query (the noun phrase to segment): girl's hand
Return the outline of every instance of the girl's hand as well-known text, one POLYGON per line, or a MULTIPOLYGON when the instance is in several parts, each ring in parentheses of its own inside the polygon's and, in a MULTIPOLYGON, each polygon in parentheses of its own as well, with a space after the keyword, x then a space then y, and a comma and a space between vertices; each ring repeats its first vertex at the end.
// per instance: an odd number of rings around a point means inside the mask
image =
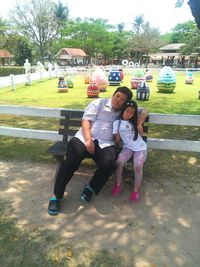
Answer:
POLYGON ((138 131, 141 136, 143 135, 143 128, 141 124, 140 123, 137 127, 138 131))

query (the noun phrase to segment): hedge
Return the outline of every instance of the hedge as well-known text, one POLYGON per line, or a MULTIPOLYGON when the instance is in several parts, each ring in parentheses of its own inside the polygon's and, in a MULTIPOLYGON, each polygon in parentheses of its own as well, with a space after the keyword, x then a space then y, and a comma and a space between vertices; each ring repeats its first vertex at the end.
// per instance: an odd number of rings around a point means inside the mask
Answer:
POLYGON ((0 77, 7 76, 9 76, 11 74, 17 75, 18 74, 24 74, 25 72, 23 67, 0 67, 0 77))

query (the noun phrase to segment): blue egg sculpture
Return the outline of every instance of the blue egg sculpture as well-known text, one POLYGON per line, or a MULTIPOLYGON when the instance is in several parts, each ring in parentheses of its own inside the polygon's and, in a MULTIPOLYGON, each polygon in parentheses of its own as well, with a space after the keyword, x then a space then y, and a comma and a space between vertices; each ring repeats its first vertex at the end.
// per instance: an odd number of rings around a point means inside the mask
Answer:
POLYGON ((159 92, 166 93, 172 93, 174 90, 176 86, 176 77, 174 72, 171 67, 167 66, 165 66, 160 70, 157 82, 157 87, 159 92))
POLYGON ((121 82, 121 75, 119 69, 114 68, 116 69, 111 69, 110 73, 109 74, 108 79, 109 85, 119 86, 121 82))
POLYGON ((150 91, 149 87, 146 82, 143 81, 138 87, 136 91, 136 96, 137 100, 147 101, 148 100, 150 95, 150 91))

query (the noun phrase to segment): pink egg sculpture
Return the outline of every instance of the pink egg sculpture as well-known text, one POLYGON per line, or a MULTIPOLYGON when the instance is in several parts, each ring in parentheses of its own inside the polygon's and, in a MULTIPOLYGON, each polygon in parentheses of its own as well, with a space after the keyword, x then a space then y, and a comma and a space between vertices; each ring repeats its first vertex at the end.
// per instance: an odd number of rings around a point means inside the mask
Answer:
POLYGON ((95 69, 91 77, 91 80, 96 82, 97 86, 98 86, 99 92, 103 92, 106 91, 108 84, 107 78, 105 72, 99 67, 95 69))

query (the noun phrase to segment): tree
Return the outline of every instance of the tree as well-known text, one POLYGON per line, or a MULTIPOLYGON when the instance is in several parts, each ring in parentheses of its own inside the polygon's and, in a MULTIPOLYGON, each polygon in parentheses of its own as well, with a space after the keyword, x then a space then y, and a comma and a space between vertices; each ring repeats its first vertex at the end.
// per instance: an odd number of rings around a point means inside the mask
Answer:
POLYGON ((6 41, 7 39, 9 26, 7 21, 2 19, 0 16, 0 49, 2 49, 6 48, 6 41))
POLYGON ((58 29, 60 36, 61 41, 62 39, 62 32, 64 28, 64 26, 65 26, 68 19, 69 14, 69 10, 68 6, 64 4, 59 0, 57 4, 55 4, 55 17, 57 18, 58 22, 58 29))
POLYGON ((77 18, 74 20, 69 20, 67 26, 63 32, 63 38, 62 42, 57 43, 56 48, 57 50, 63 47, 73 47, 82 48, 86 53, 90 62, 91 57, 95 57, 98 55, 104 55, 105 59, 112 56, 112 43, 111 34, 108 30, 115 28, 108 24, 106 20, 100 18, 96 19, 90 18, 81 19, 77 18))
POLYGON ((146 64, 147 66, 148 62, 149 53, 154 51, 155 49, 160 47, 163 44, 161 38, 159 31, 157 28, 151 28, 148 22, 142 26, 142 33, 138 33, 135 35, 133 37, 130 43, 130 51, 136 51, 141 52, 146 55, 146 64))
POLYGON ((144 19, 143 15, 139 15, 134 18, 133 26, 135 30, 136 33, 140 33, 142 28, 143 22, 144 24, 144 19))
MULTIPOLYGON (((197 26, 200 30, 200 1, 198 0, 189 0, 188 3, 188 4, 190 7, 192 14, 195 19, 195 21, 197 25, 197 26)), ((176 5, 176 7, 181 7, 184 1, 185 0, 177 0, 176 5)))
POLYGON ((25 36, 38 48, 40 56, 40 60, 44 63, 44 57, 47 52, 52 40, 56 36, 59 25, 58 20, 55 16, 55 7, 54 3, 50 0, 25 0, 16 3, 14 10, 10 13, 12 14, 10 18, 14 25, 18 30, 21 33, 25 36))
POLYGON ((125 24, 126 23, 119 23, 118 25, 117 23, 117 28, 120 33, 124 30, 125 24))

